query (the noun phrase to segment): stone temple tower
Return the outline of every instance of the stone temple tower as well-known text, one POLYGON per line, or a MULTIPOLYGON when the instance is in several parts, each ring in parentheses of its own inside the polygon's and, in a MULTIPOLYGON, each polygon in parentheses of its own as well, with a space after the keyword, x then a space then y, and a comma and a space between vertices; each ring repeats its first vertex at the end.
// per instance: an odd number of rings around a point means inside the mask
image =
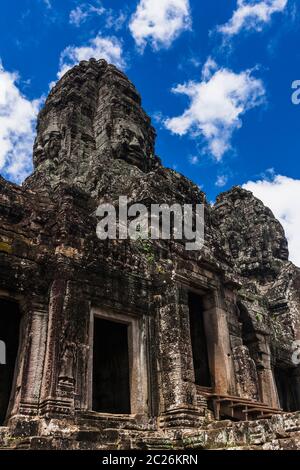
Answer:
POLYGON ((164 167, 155 152, 155 131, 141 105, 141 98, 133 85, 124 74, 104 61, 83 61, 66 74, 52 90, 38 119, 37 135, 33 151, 34 172, 21 187, 0 178, 0 343, 6 354, 6 362, 0 365, 0 448, 98 449, 227 447, 229 435, 231 447, 272 448, 274 437, 284 433, 285 439, 277 438, 276 447, 300 446, 300 370, 295 341, 300 340, 300 270, 289 261, 287 243, 283 229, 270 210, 249 192, 237 187, 220 195, 214 206, 209 205, 203 192, 192 182, 180 174, 164 167), (152 204, 205 205, 205 244, 201 250, 187 251, 183 240, 172 239, 100 240, 96 233, 98 204, 103 201, 118 205, 119 196, 126 196, 129 204, 142 203, 149 209, 152 204), (258 427, 263 437, 257 441, 258 427))
POLYGON ((28 187, 33 188, 45 186, 53 188, 62 182, 75 184, 88 191, 96 190, 103 167, 114 159, 124 160, 145 172, 149 172, 157 162, 154 153, 155 132, 148 117, 141 107, 141 99, 136 89, 123 73, 103 60, 93 60, 82 63, 68 72, 51 92, 39 117, 38 134, 35 143, 33 157, 35 172, 27 183, 28 187))

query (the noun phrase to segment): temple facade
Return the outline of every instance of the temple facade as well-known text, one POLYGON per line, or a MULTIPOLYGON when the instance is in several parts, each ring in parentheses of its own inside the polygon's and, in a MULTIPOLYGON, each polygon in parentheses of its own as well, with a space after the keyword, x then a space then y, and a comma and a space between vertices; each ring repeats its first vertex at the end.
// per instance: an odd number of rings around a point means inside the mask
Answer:
POLYGON ((124 74, 104 61, 92 60, 81 63, 66 73, 52 90, 38 118, 37 135, 33 151, 34 172, 20 187, 0 177, 0 448, 95 449, 172 448, 246 447, 269 448, 300 445, 300 356, 296 347, 300 336, 300 270, 289 261, 287 243, 283 229, 270 210, 249 192, 238 187, 220 195, 212 207, 196 185, 180 174, 164 167, 155 152, 155 131, 142 107, 139 93, 124 74), (118 204, 120 195, 126 197, 130 204, 205 205, 205 244, 200 251, 187 251, 182 240, 99 240, 96 233, 98 207, 100 203, 118 204), (284 444, 277 433, 285 435, 284 444))

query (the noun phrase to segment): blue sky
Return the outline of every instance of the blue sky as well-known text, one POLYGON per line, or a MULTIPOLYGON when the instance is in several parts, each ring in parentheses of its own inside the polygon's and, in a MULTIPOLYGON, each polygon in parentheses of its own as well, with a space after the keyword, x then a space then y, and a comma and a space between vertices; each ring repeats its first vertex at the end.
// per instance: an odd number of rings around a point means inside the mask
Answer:
POLYGON ((49 85, 81 58, 104 57, 122 68, 140 91, 145 109, 152 118, 158 134, 157 151, 165 165, 177 170, 194 180, 206 193, 211 202, 218 193, 235 185, 245 185, 268 204, 284 225, 290 242, 292 259, 300 266, 299 232, 300 228, 299 204, 300 196, 300 106, 292 103, 292 83, 300 78, 300 10, 298 0, 133 0, 89 0, 2 0, 0 23, 0 57, 2 64, 0 71, 0 171, 3 176, 19 183, 31 170, 31 150, 36 114, 49 90, 49 85))

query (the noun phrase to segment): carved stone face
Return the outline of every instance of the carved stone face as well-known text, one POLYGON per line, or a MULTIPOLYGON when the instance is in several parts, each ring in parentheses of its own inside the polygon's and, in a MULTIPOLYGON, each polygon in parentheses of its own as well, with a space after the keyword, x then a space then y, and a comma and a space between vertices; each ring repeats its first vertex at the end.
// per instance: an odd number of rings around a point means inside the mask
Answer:
POLYGON ((153 145, 150 138, 146 135, 147 131, 145 128, 144 132, 139 125, 133 121, 122 119, 118 119, 115 123, 111 137, 111 144, 117 158, 121 158, 139 166, 145 162, 150 157, 153 152, 153 145))
POLYGON ((286 239, 284 238, 282 239, 280 239, 278 244, 279 246, 278 250, 278 254, 276 253, 279 259, 286 260, 289 258, 289 254, 288 243, 286 239))
POLYGON ((52 160, 56 159, 58 156, 61 148, 62 134, 58 131, 47 131, 38 137, 35 143, 34 148, 34 161, 36 165, 40 164, 43 161, 47 159, 52 160))
POLYGON ((234 258, 239 258, 240 248, 242 244, 240 239, 237 234, 233 233, 229 238, 229 245, 231 253, 234 258))

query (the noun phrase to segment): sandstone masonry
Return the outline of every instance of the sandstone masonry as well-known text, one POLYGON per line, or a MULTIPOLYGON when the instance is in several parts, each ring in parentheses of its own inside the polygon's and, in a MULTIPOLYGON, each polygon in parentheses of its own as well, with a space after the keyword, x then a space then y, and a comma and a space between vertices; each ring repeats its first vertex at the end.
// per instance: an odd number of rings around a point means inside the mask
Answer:
POLYGON ((300 270, 288 260, 288 247, 283 229, 270 210, 249 192, 237 187, 220 195, 212 208, 197 186, 180 174, 163 166, 155 153, 155 131, 142 107, 139 93, 124 74, 104 61, 91 60, 81 63, 65 74, 51 92, 39 117, 33 154, 34 172, 20 187, 0 177, 0 339, 7 345, 7 366, 0 365, 0 447, 41 449, 228 448, 300 449, 300 367, 292 360, 295 341, 300 339, 300 270), (100 202, 117 203, 120 194, 132 203, 205 204, 205 248, 199 252, 188 252, 182 241, 99 240, 96 235, 96 210, 100 202))

